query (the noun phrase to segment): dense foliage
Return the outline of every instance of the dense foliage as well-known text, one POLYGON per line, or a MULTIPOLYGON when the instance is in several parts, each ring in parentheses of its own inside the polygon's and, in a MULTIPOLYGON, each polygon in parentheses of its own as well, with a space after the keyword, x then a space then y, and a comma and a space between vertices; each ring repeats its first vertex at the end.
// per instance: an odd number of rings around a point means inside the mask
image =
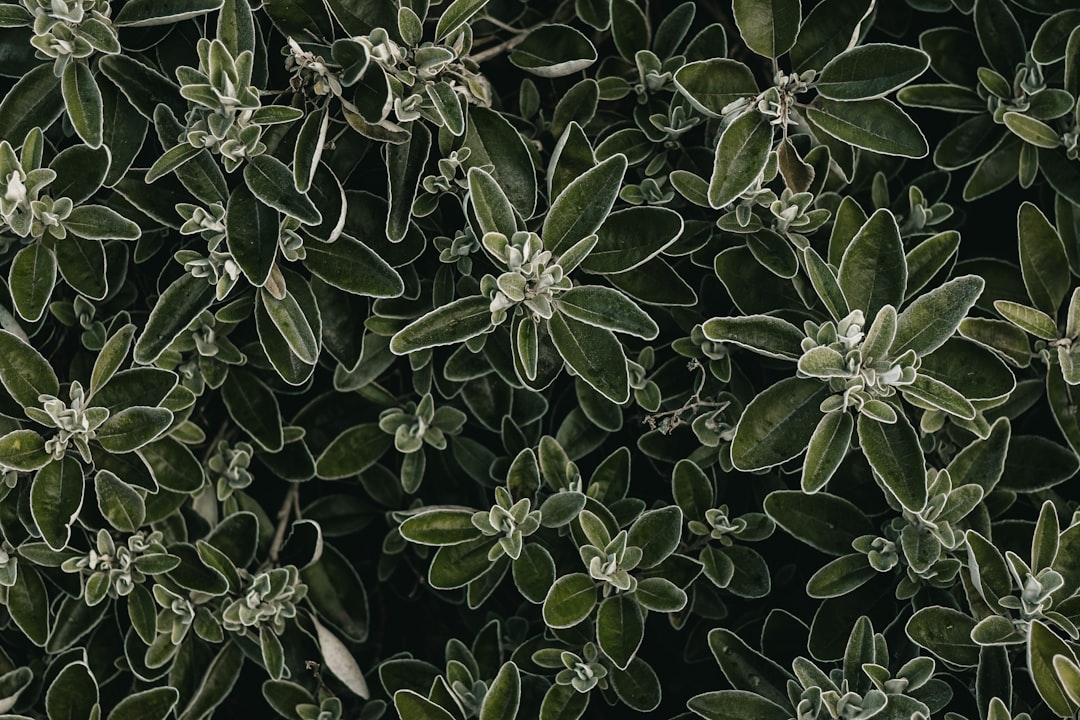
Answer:
POLYGON ((712 720, 1022 720, 1076 716, 1080 706, 1080 497, 1070 485, 1080 468, 1080 144, 1080 11, 1071 0, 731 0, 3 0, 0 14, 0 718, 198 720, 212 715, 310 720, 567 720, 640 716, 712 720))

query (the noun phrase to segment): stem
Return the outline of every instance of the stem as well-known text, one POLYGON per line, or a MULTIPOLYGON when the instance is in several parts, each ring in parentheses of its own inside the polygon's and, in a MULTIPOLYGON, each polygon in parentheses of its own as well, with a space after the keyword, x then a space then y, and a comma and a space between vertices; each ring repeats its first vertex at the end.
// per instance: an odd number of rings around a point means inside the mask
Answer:
POLYGON ((299 499, 299 483, 291 483, 282 505, 277 514, 278 523, 268 555, 266 564, 271 565, 276 564, 285 536, 289 521, 294 511, 297 517, 300 517, 299 499))
POLYGON ((484 20, 490 22, 500 28, 517 33, 514 36, 506 40, 479 53, 469 56, 469 59, 478 64, 487 60, 494 58, 504 52, 512 49, 524 41, 527 36, 534 30, 547 23, 541 23, 522 29, 515 28, 491 17, 485 16, 484 20))

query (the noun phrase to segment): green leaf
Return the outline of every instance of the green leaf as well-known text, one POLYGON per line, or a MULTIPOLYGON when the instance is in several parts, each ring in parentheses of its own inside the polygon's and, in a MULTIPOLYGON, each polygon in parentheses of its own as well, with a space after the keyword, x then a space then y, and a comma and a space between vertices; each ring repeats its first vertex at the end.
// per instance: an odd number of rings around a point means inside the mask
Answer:
POLYGON ((806 448, 821 417, 820 404, 830 392, 829 387, 816 379, 787 378, 775 384, 755 397, 744 411, 737 426, 731 449, 733 465, 744 471, 757 470, 775 466, 800 455, 806 448))
POLYGON ((994 307, 1004 318, 1029 333, 1043 339, 1052 340, 1059 335, 1055 321, 1052 317, 1041 311, 1022 304, 1004 300, 994 300, 994 307))
POLYGON ((100 710, 94 711, 99 699, 98 686, 95 676, 83 661, 69 663, 56 675, 48 689, 45 698, 45 707, 50 720, 92 720, 100 710))
MULTIPOLYGON (((90 204, 77 207, 73 209, 64 224, 68 230, 79 237, 95 240, 135 240, 140 237, 141 231, 138 225, 111 209, 104 206, 90 204)), ((60 243, 58 247, 64 244, 60 243)))
POLYGON ((1061 138, 1056 130, 1048 124, 1038 119, 1016 112, 1005 112, 1004 117, 1004 122, 1007 128, 1027 143, 1038 147, 1051 149, 1060 147, 1062 143, 1061 138))
POLYGON ((908 401, 920 407, 940 410, 965 420, 973 420, 977 414, 973 405, 963 395, 944 383, 928 376, 919 374, 911 384, 901 388, 901 392, 908 401))
POLYGON ((639 266, 658 255, 677 241, 684 229, 684 221, 679 214, 666 208, 644 206, 625 209, 609 214, 596 232, 598 239, 596 246, 582 262, 581 268, 587 272, 602 274, 626 272, 639 266))
POLYGON ((510 201, 492 175, 483 169, 473 167, 468 170, 469 190, 473 208, 477 218, 481 236, 489 232, 501 233, 509 238, 520 228, 510 201))
POLYGON ((101 147, 103 135, 103 103, 101 93, 93 74, 87 65, 78 61, 68 63, 63 72, 61 88, 68 116, 77 133, 90 148, 101 147))
POLYGON ((789 720, 790 711, 772 701, 761 696, 754 692, 743 690, 725 690, 704 693, 688 699, 687 705, 693 712, 708 720, 789 720))
POLYGON ((573 181, 555 198, 545 218, 541 234, 545 248, 557 256, 561 255, 576 243, 595 233, 605 221, 618 194, 627 168, 626 156, 614 155, 584 173, 573 181))
POLYGON ((206 482, 203 468, 190 449, 173 438, 166 436, 142 448, 138 453, 152 470, 154 478, 164 489, 179 493, 192 493, 198 491, 206 482))
POLYGON ((6 140, 17 147, 31 130, 36 127, 47 129, 51 126, 64 110, 64 100, 61 90, 61 79, 53 74, 51 63, 42 63, 23 75, 6 93, 0 103, 0 140, 6 140))
POLYGON ((755 111, 749 111, 743 113, 724 129, 716 147, 711 178, 708 187, 708 202, 712 208, 719 209, 729 204, 754 185, 765 168, 773 142, 773 127, 765 116, 755 111))
POLYGON ((597 51, 588 38, 579 31, 567 25, 547 23, 529 33, 525 40, 516 46, 509 56, 509 61, 515 66, 539 77, 550 78, 566 76, 580 71, 592 65, 597 60, 597 51))
POLYGON ((382 431, 376 422, 357 425, 344 431, 332 440, 316 461, 316 472, 320 478, 328 480, 340 479, 358 474, 375 463, 393 443, 393 437, 382 431))
POLYGON ((849 553, 852 547, 851 543, 859 536, 876 532, 875 528, 859 508, 844 498, 823 492, 807 495, 800 491, 777 490, 769 494, 764 501, 764 509, 768 516, 787 532, 802 542, 825 553, 838 556, 849 553))
POLYGON ((459 299, 440 307, 417 319, 394 335, 390 344, 391 351, 397 355, 403 355, 433 347, 460 343, 489 331, 492 327, 490 301, 482 295, 478 295, 459 299))
POLYGON ((14 585, 7 589, 7 609, 14 623, 33 644, 39 647, 44 647, 49 635, 49 622, 50 618, 49 603, 46 588, 37 570, 29 563, 22 563, 17 571, 14 585))
POLYGON ((427 545, 437 546, 452 545, 476 539, 481 532, 472 524, 473 511, 468 509, 446 508, 431 508, 409 517, 398 527, 403 537, 412 542, 427 545))
POLYGON ((862 309, 868 321, 875 316, 885 304, 899 307, 903 302, 907 280, 907 268, 903 246, 896 220, 892 213, 885 209, 879 209, 865 222, 844 252, 839 268, 838 281, 850 309, 862 309))
POLYGON ((681 530, 683 521, 682 510, 676 506, 668 506, 644 512, 630 528, 627 540, 628 544, 642 549, 642 557, 638 566, 645 569, 657 566, 671 555, 677 548, 682 536, 681 530))
POLYGON ((143 364, 149 364, 155 361, 172 341, 176 339, 200 313, 210 305, 214 298, 214 286, 207 282, 206 278, 198 278, 186 273, 176 280, 163 292, 154 305, 143 331, 136 343, 133 356, 136 362, 143 364))
POLYGON ((35 431, 27 429, 12 431, 0 437, 0 463, 7 467, 24 472, 36 470, 52 461, 52 454, 45 449, 45 439, 35 431))
POLYGON ((979 647, 970 638, 971 631, 975 625, 975 620, 966 614, 954 609, 940 606, 929 606, 921 609, 914 614, 908 622, 905 629, 911 640, 930 651, 945 661, 962 666, 972 667, 978 664, 979 647))
POLYGON ((640 579, 633 593, 634 599, 644 608, 652 611, 669 613, 682 611, 688 603, 688 597, 685 591, 668 579, 661 577, 649 577, 640 579))
POLYGON ((306 195, 297 190, 294 183, 292 173, 284 163, 270 155, 263 154, 249 159, 243 171, 245 182, 255 197, 267 205, 288 215, 295 218, 305 225, 319 225, 323 219, 320 212, 306 195))
POLYGON ((817 79, 815 87, 821 96, 834 100, 847 101, 881 97, 900 88, 923 73, 929 66, 929 57, 923 50, 887 43, 869 43, 855 47, 838 55, 826 64, 817 79))
POLYGON ((789 702, 786 690, 787 684, 791 677, 790 673, 775 662, 751 647, 733 632, 725 628, 715 628, 708 633, 708 642, 711 653, 719 665, 725 678, 737 691, 752 692, 770 702, 787 706, 789 702))
POLYGON ((9 286, 14 307, 20 317, 30 322, 37 322, 42 316, 54 289, 57 272, 57 263, 55 254, 43 242, 33 242, 17 252, 11 263, 9 274, 9 286))
POLYGON ((366 244, 347 235, 343 235, 332 243, 311 243, 306 246, 304 264, 315 275, 334 287, 356 295, 391 298, 400 296, 404 291, 404 285, 400 274, 366 244))
POLYGON ((818 96, 806 110, 808 118, 826 133, 855 147, 881 154, 912 158, 921 158, 928 155, 929 147, 921 129, 907 114, 891 101, 881 98, 842 102, 818 96))
POLYGON ((287 343, 290 350, 305 364, 313 365, 317 362, 320 351, 320 340, 316 335, 312 324, 295 296, 287 289, 284 298, 277 299, 264 289, 260 293, 261 303, 272 322, 287 343))
POLYGON ((731 343, 769 357, 788 360, 798 360, 803 353, 800 343, 806 336, 801 330, 781 318, 763 315, 751 315, 739 317, 713 318, 703 323, 703 330, 706 338, 714 342, 722 342, 731 343))
POLYGON ((464 146, 470 149, 470 155, 465 164, 465 168, 492 166, 491 174, 521 217, 528 218, 533 215, 537 200, 537 188, 535 172, 529 149, 521 136, 512 124, 497 112, 475 105, 469 105, 464 146))
POLYGON ((597 589, 595 581, 588 575, 581 573, 575 573, 557 578, 546 596, 543 605, 543 619, 550 628, 568 628, 577 625, 589 617, 597 603, 597 589))
POLYGON ((1051 316, 1056 316, 1071 283, 1071 277, 1065 248, 1057 231, 1038 208, 1029 202, 1025 202, 1020 205, 1017 218, 1020 264, 1025 286, 1035 307, 1051 316))
POLYGON ((165 720, 179 701, 179 693, 174 687, 164 686, 129 694, 117 703, 107 717, 107 720, 165 720))
POLYGON ((584 285, 573 288, 558 297, 557 304, 558 310, 568 316, 587 324, 616 332, 628 334, 647 340, 652 340, 659 334, 659 328, 649 315, 619 291, 596 285, 584 285))
POLYGON ((850 414, 844 411, 834 411, 824 415, 815 430, 808 444, 802 470, 801 485, 803 492, 810 494, 822 489, 827 484, 846 455, 849 448, 854 422, 850 414))
POLYGON ((672 475, 672 495, 676 503, 682 511, 687 520, 701 520, 705 518, 705 512, 713 507, 714 495, 712 484, 700 467, 688 459, 684 459, 676 463, 672 475))
POLYGON ((225 222, 229 251, 247 279, 255 286, 263 286, 269 276, 277 253, 280 229, 278 212, 257 199, 245 185, 240 185, 233 191, 228 200, 225 222))
POLYGON ((237 681, 244 664, 244 655, 238 644, 230 641, 225 644, 207 668, 193 695, 188 702, 183 712, 178 715, 178 720, 200 720, 208 715, 228 697, 237 681))
POLYGON ((656 709, 660 704, 662 691, 659 679, 651 666, 640 657, 634 657, 625 671, 613 668, 609 675, 612 688, 619 699, 633 710, 644 713, 650 712, 656 709))
POLYGON ((487 0, 454 0, 439 17, 435 32, 435 43, 449 37, 463 26, 487 4, 487 0))
POLYGON ((114 528, 122 532, 132 533, 142 526, 145 516, 145 504, 141 495, 133 488, 110 471, 102 469, 95 474, 95 491, 98 507, 102 514, 114 528))
POLYGON ((637 652, 644 635, 644 618, 638 603, 628 595, 615 595, 605 599, 600 605, 596 622, 598 643, 601 649, 617 668, 625 670, 637 652))
POLYGON ((182 143, 172 147, 159 157, 148 170, 145 177, 145 182, 149 184, 173 172, 199 155, 204 149, 186 143, 182 143))
POLYGON ((454 720, 454 716, 439 705, 411 690, 406 689, 397 691, 394 695, 394 705, 401 720, 454 720))
POLYGON ((234 368, 230 372, 221 388, 221 396, 231 417, 262 449, 272 453, 280 451, 284 445, 283 424, 280 410, 275 394, 253 375, 243 370, 234 368))
POLYGON ((898 316, 896 334, 890 354, 894 357, 912 349, 920 356, 928 355, 942 346, 955 332, 960 323, 982 293, 985 283, 978 275, 965 275, 953 279, 917 298, 898 316))
POLYGON ((479 711, 479 720, 514 720, 517 715, 521 701, 521 678, 519 669, 514 662, 506 662, 502 666, 489 687, 479 711))
POLYGON ((537 543, 530 543, 525 545, 520 556, 512 564, 512 569, 515 586, 528 601, 534 604, 541 604, 555 581, 555 565, 549 552, 541 545, 537 543))
POLYGON ((224 0, 130 0, 121 9, 114 21, 118 27, 141 27, 165 24, 169 25, 212 12, 221 8, 224 0))
POLYGON ((491 568, 492 563, 488 558, 489 551, 496 542, 494 538, 481 537, 462 543, 440 547, 434 556, 428 574, 428 581, 432 587, 444 590, 463 588, 491 568))
POLYGON ((387 145, 386 164, 389 193, 389 210, 385 228, 387 237, 393 242, 399 242, 404 239, 408 231, 411 218, 411 212, 423 171, 429 155, 431 143, 431 134, 423 123, 412 123, 410 136, 407 142, 387 145))
POLYGON ((107 277, 107 258, 103 243, 99 240, 85 240, 72 234, 54 246, 59 272, 69 286, 86 296, 95 299, 102 299, 108 294, 107 277))
POLYGON ((1027 647, 1027 660, 1028 670, 1039 694, 1049 707, 1060 717, 1069 717, 1076 713, 1078 705, 1071 700, 1065 692, 1060 679, 1054 669, 1054 658, 1060 656, 1067 658, 1075 666, 1077 661, 1072 649, 1042 622, 1037 620, 1031 622, 1027 647))
POLYGON ((743 62, 719 57, 685 64, 674 74, 673 79, 676 86, 698 111, 716 117, 720 117, 725 107, 739 99, 752 97, 759 92, 758 86, 751 70, 743 62))
POLYGON ((801 18, 801 0, 733 0, 733 10, 735 22, 746 45, 757 54, 770 58, 778 58, 789 50, 795 43, 799 30, 801 18))
POLYGON ((864 454, 877 475, 902 505, 913 512, 920 512, 926 504, 927 495, 923 453, 917 434, 903 414, 899 415, 896 423, 884 424, 860 414, 857 425, 859 442, 864 454))
POLYGON ((5 330, 0 330, 0 357, 5 359, 0 364, 0 381, 15 400, 24 407, 40 407, 38 396, 43 395, 57 396, 59 392, 59 382, 51 366, 40 353, 20 338, 5 330))
POLYGON ((869 565, 866 554, 860 553, 852 553, 832 560, 813 574, 807 583, 806 592, 810 597, 820 599, 840 597, 865 584, 878 575, 877 571, 869 565))
POLYGON ((629 399, 629 378, 626 360, 622 345, 610 330, 584 323, 560 313, 555 313, 548 323, 551 340, 566 364, 588 384, 613 402, 621 404, 629 399))
POLYGON ((75 458, 68 456, 60 460, 55 460, 44 466, 35 474, 30 493, 30 507, 34 522, 46 543, 54 550, 61 550, 65 548, 70 538, 72 524, 80 512, 83 503, 84 481, 82 466, 75 458))
POLYGON ((133 406, 112 414, 98 429, 96 438, 103 448, 113 453, 125 453, 134 451, 151 442, 164 432, 172 423, 174 415, 171 411, 161 407, 133 406))

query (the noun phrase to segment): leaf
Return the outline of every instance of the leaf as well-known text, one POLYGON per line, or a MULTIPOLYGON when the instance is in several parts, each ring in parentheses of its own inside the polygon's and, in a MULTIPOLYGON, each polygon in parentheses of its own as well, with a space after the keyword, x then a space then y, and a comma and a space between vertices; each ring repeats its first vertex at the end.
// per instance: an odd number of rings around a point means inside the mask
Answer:
POLYGON ((587 383, 601 394, 616 403, 625 403, 629 397, 629 378, 623 346, 610 330, 587 324, 557 312, 548 322, 551 340, 567 365, 587 383))
POLYGON ((488 0, 454 0, 439 17, 435 32, 435 39, 436 43, 450 36, 465 25, 470 19, 486 6, 488 0))
POLYGON ((555 566, 550 554, 544 547, 537 543, 529 543, 524 546, 522 553, 512 564, 512 568, 514 583, 518 590, 528 601, 534 604, 541 604, 555 581, 555 566))
POLYGON ((557 301, 558 310, 568 316, 587 324, 616 332, 628 334, 647 340, 655 339, 659 332, 659 328, 649 315, 619 291, 596 285, 575 287, 560 295, 557 301))
POLYGON ((805 336, 803 332, 790 323, 780 318, 764 315, 749 315, 751 316, 716 318, 708 319, 703 325, 703 332, 709 341, 731 343, 769 357, 790 360, 798 360, 803 354, 801 343, 805 336))
POLYGON ((279 406, 275 394, 253 375, 243 370, 235 368, 230 372, 221 388, 221 396, 231 417, 262 449, 272 453, 280 451, 284 445, 283 423, 279 406))
POLYGON ((305 364, 312 365, 317 362, 320 351, 320 340, 316 335, 311 320, 300 305, 296 297, 287 289, 284 298, 279 299, 274 297, 264 288, 260 294, 261 303, 266 313, 288 345, 289 349, 305 364))
POLYGON ((795 43, 801 20, 801 4, 799 0, 733 0, 734 18, 744 42, 754 52, 767 58, 778 58, 789 50, 795 43))
POLYGON ((292 173, 286 165, 271 155, 263 154, 249 159, 244 168, 243 174, 247 186, 253 195, 268 206, 297 219, 305 225, 319 225, 323 219, 320 212, 307 196, 296 189, 292 173))
POLYGON ((167 490, 179 493, 192 493, 198 491, 206 482, 203 468, 190 449, 174 438, 166 436, 140 449, 139 454, 146 462, 158 483, 167 490))
POLYGON ((627 161, 624 155, 615 155, 600 163, 574 180, 555 198, 545 218, 541 234, 545 249, 549 250, 556 256, 560 256, 575 244, 596 232, 606 219, 617 196, 627 168, 627 161))
POLYGON ((478 295, 459 299, 438 308, 415 320, 392 337, 389 348, 395 355, 403 355, 433 347, 459 343, 489 331, 492 327, 490 301, 482 295, 478 295))
POLYGON ((660 704, 662 691, 659 680, 651 666, 639 657, 634 657, 626 670, 613 669, 609 675, 611 686, 618 698, 630 708, 639 712, 646 713, 655 710, 660 704))
POLYGON ((476 539, 481 533, 472 523, 473 511, 468 509, 446 508, 432 508, 410 516, 399 526, 399 530, 404 538, 412 542, 425 545, 440 546, 456 544, 476 539))
POLYGON ((1020 205, 1017 217, 1020 265, 1025 287, 1035 307, 1050 316, 1056 315, 1071 284, 1067 255, 1058 232, 1037 207, 1028 201, 1020 205))
POLYGON ((227 641, 210 664, 185 708, 178 716, 178 720, 199 720, 207 716, 228 697, 236 683, 244 664, 244 656, 238 644, 227 641))
POLYGON ((921 356, 928 355, 942 346, 955 332, 960 323, 982 293, 985 283, 978 275, 965 275, 953 279, 917 298, 898 316, 896 334, 890 354, 896 357, 911 349, 921 356))
POLYGON ((85 662, 80 661, 67 664, 54 678, 46 693, 45 700, 45 707, 50 720, 72 719, 89 720, 95 716, 94 709, 99 700, 98 685, 95 677, 85 662))
POLYGON ((931 606, 920 609, 908 621, 905 629, 911 640, 948 662, 962 666, 972 667, 978 664, 978 647, 970 638, 971 631, 975 625, 975 621, 969 616, 955 609, 939 606, 931 606))
POLYGON ((617 668, 625 670, 637 652, 644 635, 644 618, 637 602, 628 595, 615 595, 605 599, 600 605, 596 622, 598 643, 601 649, 617 668))
POLYGON ((624 272, 636 268, 660 254, 678 240, 684 229, 684 222, 679 214, 666 208, 650 207, 634 207, 609 214, 596 232, 598 239, 597 244, 580 266, 587 272, 603 274, 624 272))
POLYGON ((733 632, 725 628, 715 628, 708 633, 708 642, 711 653, 719 665, 725 678, 737 691, 752 692, 772 703, 785 705, 789 703, 786 691, 787 684, 791 678, 791 674, 775 662, 751 647, 733 632))
POLYGON ((534 214, 537 198, 537 188, 535 172, 529 150, 521 136, 511 123, 497 112, 475 105, 469 105, 464 146, 471 150, 464 168, 492 166, 491 174, 521 217, 528 218, 534 214))
POLYGON ((921 158, 929 155, 929 146, 920 128, 907 114, 891 101, 881 98, 842 102, 818 96, 805 110, 810 120, 828 134, 855 147, 881 154, 912 158, 921 158))
POLYGON ((839 268, 838 281, 850 309, 862 309, 867 319, 873 318, 884 305, 900 306, 904 298, 907 279, 906 261, 901 238, 895 217, 888 210, 879 209, 865 222, 844 252, 839 268))
POLYGON ((1003 300, 994 300, 994 307, 1005 319, 1031 334, 1043 339, 1050 340, 1055 339, 1058 335, 1058 330, 1054 319, 1042 311, 1014 302, 1003 300))
POLYGON ((133 533, 144 523, 146 513, 143 498, 137 491, 110 471, 102 469, 95 474, 95 493, 99 510, 112 526, 122 532, 133 533))
POLYGON ((410 689, 398 690, 394 695, 394 706, 402 720, 454 720, 454 716, 437 704, 410 689))
POLYGON ((923 73, 929 66, 929 56, 921 50, 888 43, 870 43, 857 46, 836 56, 825 65, 814 86, 822 96, 833 100, 848 101, 881 97, 905 85, 923 73))
POLYGON ((435 553, 428 574, 428 582, 437 589, 449 590, 464 587, 490 569, 492 564, 488 557, 489 550, 496 542, 494 538, 481 537, 466 542, 442 547, 435 553))
POLYGON ((865 584, 879 574, 868 562, 865 554, 853 553, 835 559, 826 564, 811 576, 807 583, 806 590, 809 597, 820 599, 840 597, 865 584))
POLYGON ((859 442, 864 454, 877 475, 902 505, 913 512, 920 512, 926 504, 927 495, 923 453, 917 434, 903 414, 899 415, 897 422, 890 424, 882 423, 860 414, 857 425, 859 442))
POLYGON ((304 264, 312 273, 334 287, 356 295, 391 298, 400 296, 404 291, 404 284, 400 274, 375 252, 362 242, 347 235, 343 235, 332 243, 311 243, 306 246, 304 264))
POLYGON ((518 230, 519 226, 513 207, 502 189, 490 173, 482 169, 474 167, 468 170, 468 178, 470 198, 478 221, 481 235, 491 232, 501 233, 509 238, 518 230))
POLYGON ((39 647, 44 647, 48 638, 50 614, 47 590, 37 570, 29 563, 24 563, 18 568, 13 585, 7 589, 7 609, 13 621, 31 643, 39 647))
POLYGON ((639 567, 646 569, 657 566, 665 560, 677 549, 682 536, 683 515, 679 507, 670 505, 665 507, 647 511, 636 520, 629 530, 627 544, 638 547, 643 551, 639 567))
POLYGON ((35 431, 27 429, 10 431, 0 438, 0 463, 7 467, 23 472, 27 472, 39 469, 52 461, 52 454, 45 449, 45 439, 35 431))
POLYGON ((41 318, 52 294, 56 281, 57 263, 55 254, 43 242, 33 242, 18 251, 12 261, 9 273, 9 286, 14 307, 20 317, 30 322, 36 322, 41 318))
MULTIPOLYGON (((82 238, 97 240, 137 240, 141 234, 139 226, 108 207, 98 205, 86 204, 73 209, 64 224, 69 231, 82 238)), ((60 243, 57 247, 61 247, 66 243, 60 243)))
POLYGON ((165 720, 179 701, 179 693, 174 687, 164 686, 129 694, 117 703, 107 717, 107 720, 165 720))
POLYGON ((532 31, 509 55, 509 60, 513 65, 539 77, 550 78, 566 76, 580 71, 592 65, 597 60, 597 51, 588 38, 579 31, 569 26, 555 23, 547 23, 532 31))
POLYGON ((1054 670, 1054 659, 1062 655, 1075 666, 1077 662, 1076 657, 1071 648, 1042 622, 1034 619, 1031 623, 1027 647, 1027 660, 1028 670, 1039 694, 1049 707, 1058 715, 1062 717, 1072 716, 1077 710, 1077 705, 1067 695, 1057 674, 1054 670))
POLYGON ((909 385, 903 387, 901 391, 905 398, 917 406, 940 410, 965 420, 974 420, 976 416, 976 409, 963 395, 944 383, 926 375, 917 375, 914 381, 909 385))
POLYGON ((581 573, 575 573, 558 578, 552 586, 543 602, 543 619, 550 628, 568 628, 579 624, 591 614, 597 603, 597 590, 595 581, 588 575, 581 573))
POLYGON ((211 304, 214 298, 214 286, 204 278, 198 278, 186 273, 176 280, 163 292, 154 305, 143 331, 136 343, 133 355, 136 362, 143 364, 149 364, 155 361, 172 341, 181 334, 196 317, 211 304))
POLYGON ((755 397, 743 412, 737 426, 731 449, 733 465, 744 471, 763 469, 783 463, 803 453, 822 414, 818 407, 830 391, 828 386, 817 380, 796 378, 787 378, 775 384, 755 397))
POLYGON ((115 453, 126 453, 138 449, 154 440, 172 424, 173 414, 170 410, 160 407, 132 406, 111 415, 97 430, 97 440, 107 451, 115 453))
POLYGON ((30 492, 30 507, 34 522, 46 543, 54 550, 61 550, 65 548, 70 538, 72 524, 80 512, 83 502, 84 479, 81 464, 72 457, 68 456, 60 460, 54 460, 40 469, 34 477, 30 492))
POLYGON ((765 168, 773 141, 773 127, 765 116, 755 111, 749 111, 742 114, 726 127, 719 139, 715 152, 712 173, 708 188, 708 202, 713 209, 725 207, 754 185, 765 168))
POLYGON ((5 358, 0 364, 0 381, 15 400, 24 407, 39 407, 40 403, 38 399, 40 395, 58 396, 59 392, 59 382, 51 366, 40 353, 20 338, 5 330, 0 330, 0 357, 5 358))
POLYGON ((67 63, 62 76, 61 89, 68 116, 79 137, 91 148, 101 147, 103 136, 103 105, 102 96, 95 78, 88 65, 76 61, 67 63))
POLYGON ((42 63, 23 75, 6 93, 0 103, 0 140, 6 140, 17 147, 31 130, 37 126, 47 130, 64 111, 64 99, 61 92, 61 80, 53 74, 51 63, 42 63))
POLYGON ((225 223, 229 251, 247 279, 255 286, 263 286, 269 276, 277 254, 280 230, 278 212, 257 199, 245 185, 240 185, 232 193, 228 199, 225 223))
POLYGON ((404 239, 408 231, 411 218, 411 211, 420 181, 430 151, 431 135, 423 123, 413 123, 408 141, 400 144, 388 144, 386 151, 386 164, 389 192, 389 210, 385 227, 387 237, 393 242, 399 242, 404 239))
POLYGON ((490 686, 485 696, 479 712, 479 720, 514 720, 520 707, 522 690, 520 672, 515 662, 506 662, 502 666, 490 686))
POLYGON ((841 497, 822 492, 807 495, 800 491, 777 490, 771 493, 765 498, 764 509, 768 516, 787 532, 802 542, 825 553, 838 556, 849 553, 852 547, 851 542, 861 535, 874 533, 875 529, 866 516, 856 505, 841 497))
POLYGON ((222 7, 223 0, 130 0, 121 9, 114 21, 117 26, 142 27, 176 23, 215 11, 222 7))
POLYGON ((328 480, 340 479, 358 474, 376 462, 393 443, 393 438, 379 428, 378 423, 365 423, 353 427, 336 436, 320 455, 316 462, 316 472, 320 478, 328 480))
POLYGON ((311 618, 316 629, 318 642, 322 657, 324 666, 354 694, 361 698, 366 699, 370 697, 370 692, 362 673, 354 658, 342 641, 316 619, 311 618))
POLYGON ((744 690, 725 690, 704 693, 688 699, 687 705, 693 712, 708 720, 788 720, 790 712, 783 707, 753 692, 744 690))
POLYGON ((815 430, 808 444, 802 470, 801 485, 803 492, 811 494, 825 487, 846 455, 849 448, 854 422, 850 414, 844 411, 834 411, 824 415, 815 430))
POLYGON ((688 63, 682 66, 673 76, 674 84, 698 111, 720 118, 725 107, 736 100, 753 96, 759 92, 758 86, 751 70, 743 63, 726 58, 716 58, 688 63))

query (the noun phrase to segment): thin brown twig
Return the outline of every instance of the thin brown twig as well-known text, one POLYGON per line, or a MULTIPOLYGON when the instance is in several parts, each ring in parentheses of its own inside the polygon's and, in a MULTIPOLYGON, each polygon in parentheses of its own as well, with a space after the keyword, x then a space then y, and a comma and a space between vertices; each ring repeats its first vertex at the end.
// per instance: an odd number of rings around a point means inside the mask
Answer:
POLYGON ((290 520, 294 512, 299 518, 300 514, 299 501, 299 483, 292 483, 277 515, 278 522, 271 546, 268 553, 267 564, 276 564, 290 520))

